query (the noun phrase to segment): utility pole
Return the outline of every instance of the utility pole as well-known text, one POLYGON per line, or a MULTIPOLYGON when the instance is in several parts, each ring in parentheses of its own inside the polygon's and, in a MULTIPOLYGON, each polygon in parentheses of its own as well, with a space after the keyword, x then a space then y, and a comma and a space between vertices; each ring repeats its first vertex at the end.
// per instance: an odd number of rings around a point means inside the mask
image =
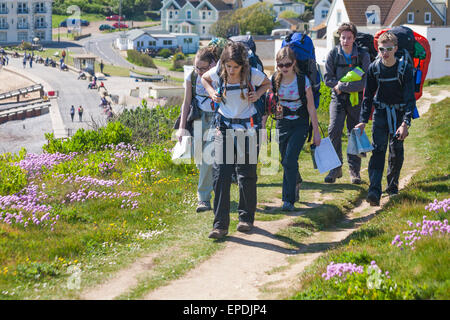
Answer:
POLYGON ((122 0, 120 0, 119 5, 119 16, 118 23, 119 31, 120 33, 121 23, 121 13, 122 15, 121 11, 122 5, 122 0))

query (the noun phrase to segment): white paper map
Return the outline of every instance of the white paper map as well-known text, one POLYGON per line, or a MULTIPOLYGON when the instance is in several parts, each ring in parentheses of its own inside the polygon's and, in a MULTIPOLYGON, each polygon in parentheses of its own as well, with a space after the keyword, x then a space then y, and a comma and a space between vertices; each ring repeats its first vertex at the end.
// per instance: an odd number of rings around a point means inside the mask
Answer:
POLYGON ((321 174, 329 171, 333 169, 342 165, 332 144, 328 136, 322 139, 320 145, 315 148, 315 159, 317 168, 321 174))

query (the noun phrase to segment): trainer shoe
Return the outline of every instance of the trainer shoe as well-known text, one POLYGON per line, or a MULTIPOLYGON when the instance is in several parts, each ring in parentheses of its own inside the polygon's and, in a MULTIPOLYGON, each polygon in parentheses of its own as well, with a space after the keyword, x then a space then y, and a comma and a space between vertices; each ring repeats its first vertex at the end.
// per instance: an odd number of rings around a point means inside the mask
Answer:
POLYGON ((354 184, 361 184, 362 182, 362 181, 359 174, 353 174, 351 171, 350 173, 351 183, 354 184))
POLYGON ((215 239, 220 239, 224 237, 228 234, 228 230, 224 229, 214 229, 209 233, 208 238, 215 239))
POLYGON ((200 201, 199 200, 198 205, 196 209, 196 212, 202 212, 207 211, 212 209, 210 203, 210 201, 200 201))
POLYGON ((341 168, 331 170, 327 176, 325 177, 324 181, 327 183, 335 183, 335 182, 337 178, 341 178, 343 174, 342 173, 342 168, 340 167, 341 168))
POLYGON ((287 201, 286 200, 283 204, 282 209, 282 211, 294 211, 295 209, 294 205, 291 203, 287 201))
POLYGON ((379 206, 380 204, 380 200, 374 193, 370 192, 369 192, 366 199, 369 202, 370 206, 379 206))
POLYGON ((237 226, 237 231, 242 232, 247 232, 251 230, 253 226, 253 224, 251 223, 240 221, 237 226))

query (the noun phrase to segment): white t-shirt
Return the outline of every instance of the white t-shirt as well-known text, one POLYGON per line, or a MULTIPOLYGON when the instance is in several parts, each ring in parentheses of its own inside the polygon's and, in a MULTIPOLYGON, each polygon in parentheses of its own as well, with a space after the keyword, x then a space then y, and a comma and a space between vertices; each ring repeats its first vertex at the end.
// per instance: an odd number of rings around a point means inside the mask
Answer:
MULTIPOLYGON (((278 95, 281 105, 287 107, 292 111, 296 111, 299 107, 299 101, 280 101, 283 99, 292 100, 296 100, 300 98, 298 90, 297 77, 294 77, 294 79, 290 84, 286 84, 281 83, 280 87, 278 91, 278 95)), ((310 87, 310 82, 307 76, 305 76, 305 91, 310 87)), ((300 117, 296 115, 290 115, 283 118, 293 120, 300 117)), ((303 106, 301 107, 307 108, 307 106, 303 106)))
MULTIPOLYGON (((222 101, 220 104, 218 112, 227 118, 232 119, 242 119, 249 118, 257 112, 254 103, 248 102, 248 92, 247 88, 244 88, 243 91, 245 99, 241 99, 241 93, 240 84, 238 83, 236 84, 227 84, 227 89, 224 97, 225 103, 222 101), (239 89, 229 90, 235 87, 239 89)), ((251 68, 251 84, 253 87, 261 85, 266 77, 264 73, 254 68, 251 68)), ((207 73, 212 80, 214 88, 217 89, 219 80, 219 76, 217 74, 217 66, 209 70, 207 73)))
MULTIPOLYGON (((197 76, 196 82, 196 86, 195 91, 196 91, 194 99, 197 99, 197 102, 200 109, 206 112, 213 112, 212 108, 211 107, 211 101, 212 101, 203 85, 202 85, 200 76, 197 76)), ((186 76, 185 81, 187 81, 191 82, 191 76, 193 71, 186 76)))

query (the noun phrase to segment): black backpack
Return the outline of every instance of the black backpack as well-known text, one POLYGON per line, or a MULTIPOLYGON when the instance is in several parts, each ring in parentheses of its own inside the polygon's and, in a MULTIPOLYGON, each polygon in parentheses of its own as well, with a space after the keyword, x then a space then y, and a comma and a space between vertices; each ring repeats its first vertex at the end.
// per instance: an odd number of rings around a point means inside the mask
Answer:
MULTIPOLYGON (((196 92, 196 84, 198 76, 198 75, 194 70, 191 74, 190 81, 191 79, 192 88, 191 92, 192 92, 191 104, 189 108, 189 112, 186 121, 186 127, 185 129, 189 131, 192 137, 193 133, 193 121, 199 119, 201 116, 199 109, 197 105, 197 99, 195 98, 196 92)), ((176 120, 173 129, 179 129, 179 127, 181 120, 181 111, 180 109, 180 114, 176 120)), ((180 106, 181 110, 182 106, 180 106)))
POLYGON ((372 62, 377 58, 378 53, 374 45, 374 37, 370 34, 358 32, 355 39, 355 43, 357 44, 358 49, 362 49, 369 53, 371 63, 372 62))

